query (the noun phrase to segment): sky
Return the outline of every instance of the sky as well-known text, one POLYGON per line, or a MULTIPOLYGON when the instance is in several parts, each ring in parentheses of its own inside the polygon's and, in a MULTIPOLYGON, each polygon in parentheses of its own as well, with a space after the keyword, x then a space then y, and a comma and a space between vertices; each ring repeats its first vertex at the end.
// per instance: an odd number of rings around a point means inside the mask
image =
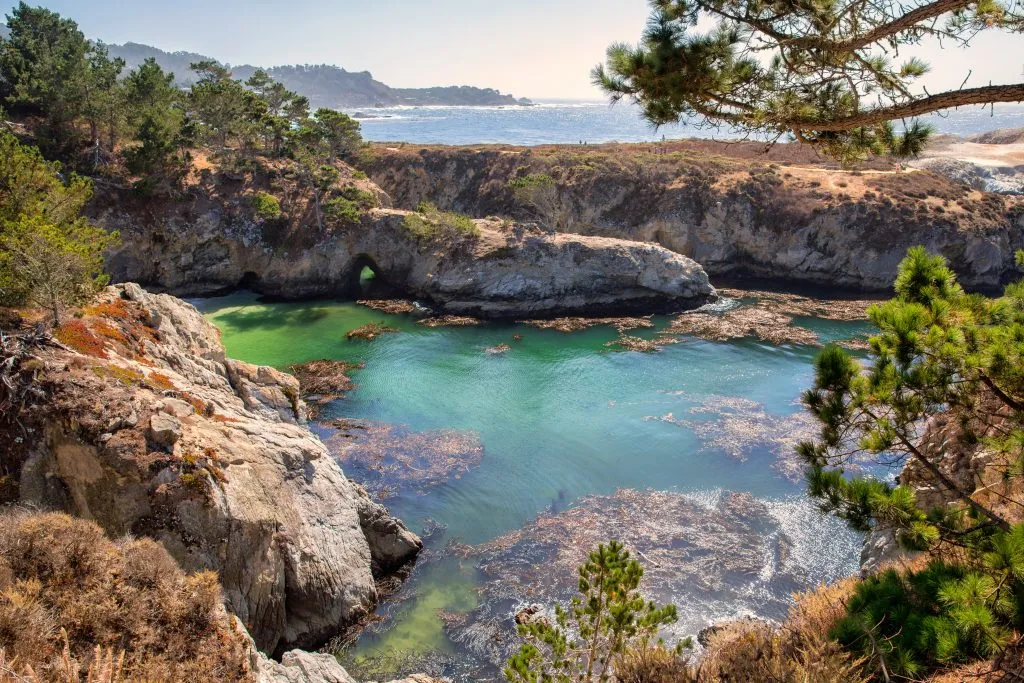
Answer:
MULTIPOLYGON (((590 83, 589 70, 601 60, 609 43, 638 41, 649 12, 646 0, 224 0, 30 0, 76 20, 88 36, 108 43, 139 42, 170 51, 182 50, 204 54, 232 64, 266 66, 301 63, 332 63, 352 71, 371 71, 377 79, 395 87, 422 87, 440 85, 469 85, 494 88, 525 98, 599 99, 601 95, 590 83)), ((957 86, 972 72, 967 86, 1024 81, 1024 35, 983 34, 968 51, 930 44, 916 51, 934 66, 923 83, 930 91, 957 86)))

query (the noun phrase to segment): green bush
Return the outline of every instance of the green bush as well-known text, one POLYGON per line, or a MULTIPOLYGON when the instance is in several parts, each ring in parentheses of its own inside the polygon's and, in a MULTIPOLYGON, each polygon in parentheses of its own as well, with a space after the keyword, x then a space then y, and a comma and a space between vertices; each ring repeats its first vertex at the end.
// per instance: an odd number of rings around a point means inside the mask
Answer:
POLYGON ((328 201, 325 205, 325 213, 328 219, 347 224, 356 224, 360 223, 364 211, 357 202, 343 197, 339 197, 328 201))
POLYGON ((342 198, 357 204, 362 208, 366 209, 378 206, 378 201, 376 195, 369 191, 363 190, 356 186, 351 185, 342 189, 340 194, 342 198))
POLYGON ((474 238, 480 236, 480 230, 471 217, 458 213, 440 211, 435 205, 423 201, 417 208, 417 212, 406 216, 403 221, 404 228, 417 239, 429 240, 456 239, 462 237, 474 238))
POLYGON ((990 573, 935 559, 922 570, 901 572, 890 569, 867 579, 858 585, 848 604, 846 616, 838 622, 830 634, 849 650, 866 658, 872 669, 915 680, 941 667, 990 657, 1000 651, 1010 638, 1020 608, 1019 599, 1012 581, 999 580, 990 573))
POLYGON ((252 203, 256 216, 264 220, 273 220, 279 218, 281 214, 281 206, 279 200, 274 196, 264 192, 259 192, 253 196, 252 203))

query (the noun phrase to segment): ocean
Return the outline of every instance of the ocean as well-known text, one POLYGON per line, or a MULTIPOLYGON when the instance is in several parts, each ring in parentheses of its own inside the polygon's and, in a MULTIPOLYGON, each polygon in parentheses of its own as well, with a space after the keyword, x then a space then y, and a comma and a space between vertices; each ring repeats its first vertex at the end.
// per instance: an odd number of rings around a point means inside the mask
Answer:
MULTIPOLYGON (((371 141, 461 145, 472 144, 499 144, 526 145, 622 142, 653 142, 663 139, 695 138, 736 139, 740 137, 731 131, 710 129, 687 123, 667 125, 656 130, 642 118, 638 107, 625 103, 611 105, 605 101, 576 102, 546 101, 530 107, 401 107, 346 110, 360 120, 364 138, 371 141)), ((972 107, 924 117, 925 121, 934 124, 939 133, 967 135, 1003 128, 1024 126, 1024 105, 1006 105, 993 108, 972 107)))

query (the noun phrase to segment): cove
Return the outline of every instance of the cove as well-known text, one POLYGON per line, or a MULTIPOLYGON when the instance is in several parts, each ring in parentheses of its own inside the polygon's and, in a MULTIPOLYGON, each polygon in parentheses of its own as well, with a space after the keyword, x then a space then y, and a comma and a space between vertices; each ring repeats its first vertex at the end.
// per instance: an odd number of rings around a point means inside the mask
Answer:
MULTIPOLYGON (((812 379, 813 347, 768 345, 749 340, 719 344, 688 337, 655 353, 616 352, 605 345, 619 337, 609 326, 568 334, 504 322, 457 328, 423 328, 412 317, 380 313, 350 302, 264 303, 248 292, 193 302, 220 328, 227 351, 234 358, 279 368, 323 358, 365 363, 351 375, 359 388, 322 409, 313 428, 341 453, 348 441, 382 459, 384 472, 366 466, 373 458, 341 462, 348 476, 362 482, 415 531, 424 535, 427 549, 409 581, 379 611, 379 618, 343 656, 355 675, 386 676, 411 668, 450 675, 456 680, 497 680, 500 662, 515 645, 513 615, 518 607, 565 596, 574 556, 564 546, 627 534, 646 556, 652 591, 659 600, 675 602, 681 615, 672 635, 686 636, 719 619, 746 614, 775 618, 783 617, 791 593, 856 572, 860 538, 812 508, 791 455, 794 443, 813 428, 797 401, 812 379), (377 321, 400 330, 367 342, 345 340, 347 331, 377 321), (447 453, 451 475, 422 479, 425 452, 447 453), (342 435, 327 425, 338 420, 357 421, 357 427, 342 435)), ((866 331, 866 324, 803 319, 824 341, 848 339, 866 331)), ((628 333, 651 339, 669 320, 655 316, 655 328, 628 333)))

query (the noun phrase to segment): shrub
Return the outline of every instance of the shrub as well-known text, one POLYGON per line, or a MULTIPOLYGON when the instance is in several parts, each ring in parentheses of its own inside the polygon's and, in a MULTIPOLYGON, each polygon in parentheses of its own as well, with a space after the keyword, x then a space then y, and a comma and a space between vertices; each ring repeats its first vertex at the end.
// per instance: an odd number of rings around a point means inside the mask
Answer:
POLYGON ((342 189, 340 193, 341 197, 357 204, 362 208, 366 209, 374 207, 378 204, 377 196, 373 193, 367 190, 363 190, 356 186, 350 185, 342 189))
POLYGON ((850 656, 824 634, 808 632, 798 633, 785 629, 776 630, 769 624, 758 622, 733 624, 712 636, 700 667, 698 680, 702 683, 736 683, 752 681, 776 681, 781 683, 863 683, 868 680, 861 671, 861 661, 850 656))
POLYGON ((936 559, 920 570, 901 572, 891 569, 869 578, 858 585, 849 603, 846 616, 832 629, 832 635, 847 648, 864 656, 873 669, 908 678, 920 677, 942 666, 991 657, 1005 646, 1012 633, 1006 625, 1018 614, 1018 605, 1011 587, 999 585, 993 577, 936 559))
POLYGON ((453 212, 442 212, 432 204, 424 202, 417 207, 417 212, 405 216, 403 223, 406 230, 414 237, 421 240, 447 240, 465 237, 474 238, 480 236, 480 230, 471 217, 453 212))
POLYGON ((61 343, 85 355, 100 358, 107 358, 103 339, 93 333, 82 320, 72 319, 57 327, 53 336, 61 343))
POLYGON ((257 192, 252 199, 252 203, 255 214, 258 218, 265 220, 275 220, 281 216, 281 206, 279 200, 274 196, 264 192, 257 192))
POLYGON ((351 225, 360 223, 363 213, 364 213, 356 202, 346 199, 342 197, 330 200, 325 203, 325 214, 328 219, 351 225))
POLYGON ((119 660, 123 680, 238 681, 247 678, 247 649, 221 606, 221 592, 214 572, 185 575, 166 551, 151 539, 110 541, 96 524, 61 514, 7 514, 0 516, 0 643, 8 673, 23 674, 30 669, 45 680, 68 678, 59 674, 74 667, 102 669, 107 660, 116 665, 119 660))

